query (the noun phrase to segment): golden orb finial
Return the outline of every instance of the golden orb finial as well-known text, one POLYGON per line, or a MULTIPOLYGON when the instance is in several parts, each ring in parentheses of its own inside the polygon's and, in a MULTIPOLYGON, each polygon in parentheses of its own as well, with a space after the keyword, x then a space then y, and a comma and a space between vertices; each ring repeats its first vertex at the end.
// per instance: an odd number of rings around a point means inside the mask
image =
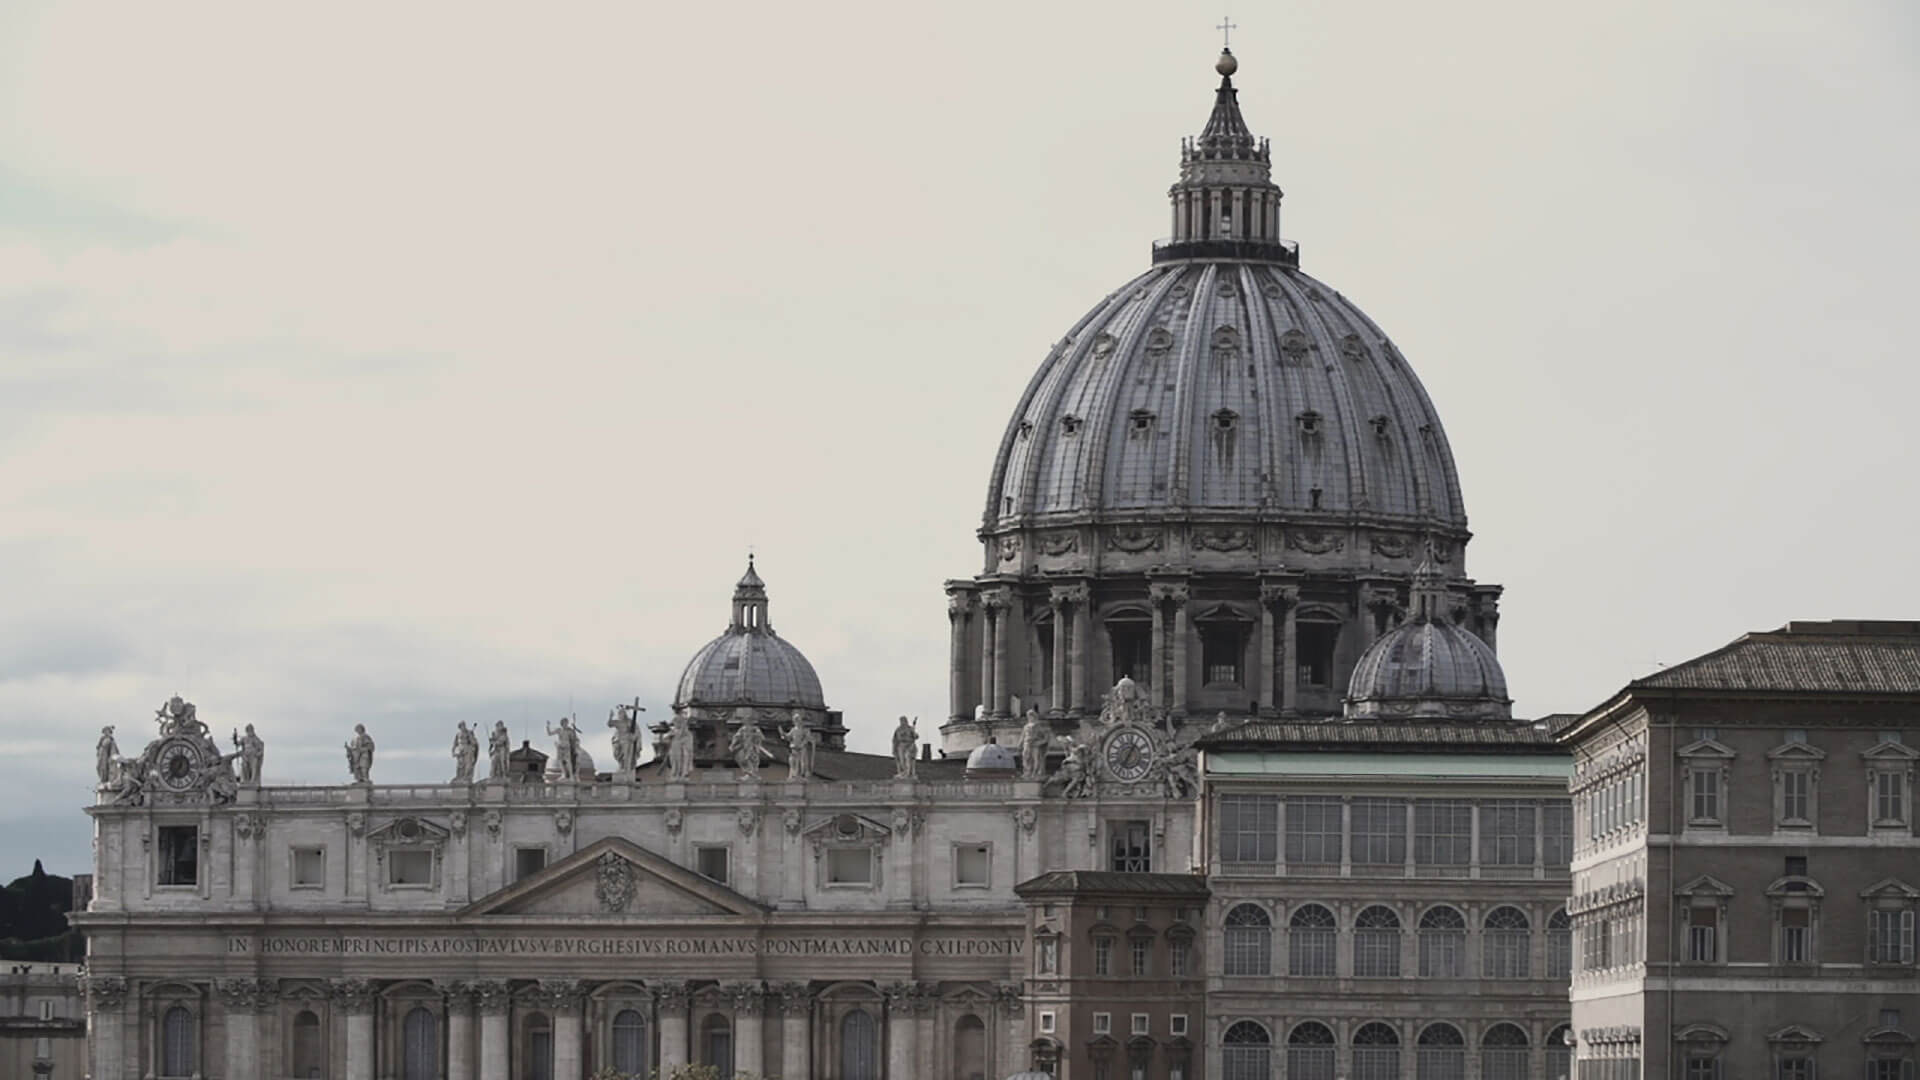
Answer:
POLYGON ((1224 47, 1215 66, 1217 72, 1224 77, 1231 77, 1237 70, 1237 61, 1229 49, 1224 47))

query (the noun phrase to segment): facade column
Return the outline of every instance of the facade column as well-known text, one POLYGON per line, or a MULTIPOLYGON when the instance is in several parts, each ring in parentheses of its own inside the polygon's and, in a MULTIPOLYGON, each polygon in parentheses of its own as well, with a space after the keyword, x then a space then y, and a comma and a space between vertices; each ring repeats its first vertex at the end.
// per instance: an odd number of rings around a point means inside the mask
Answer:
POLYGON ((950 719, 955 721, 970 720, 972 711, 967 692, 967 670, 969 618, 974 606, 972 593, 949 585, 950 651, 950 719))
POLYGON ((578 979, 541 980, 541 992, 552 1015, 553 1033, 553 1075, 556 1080, 583 1080, 585 1059, 583 1050, 582 1011, 584 996, 583 985, 578 979))
POLYGON ((511 1002, 508 983, 501 980, 481 980, 471 984, 480 1018, 480 1051, 479 1072, 480 1080, 509 1080, 510 1064, 509 1014, 511 1002))
POLYGON ((1052 716, 1065 716, 1068 697, 1069 614, 1068 588, 1056 586, 1050 592, 1053 641, 1051 661, 1049 704, 1048 714, 1052 716))
POLYGON ((261 1076, 263 1072, 259 1049, 259 1022, 261 1012, 271 1005, 277 988, 272 980, 242 978, 220 980, 216 987, 224 1009, 226 1028, 226 1045, 225 1064, 227 1076, 232 1078, 261 1076))
POLYGON ((992 713, 995 688, 994 662, 997 651, 996 646, 997 613, 992 593, 981 597, 979 621, 981 642, 979 703, 984 706, 986 713, 992 713))
POLYGON ((1149 603, 1151 611, 1150 654, 1150 673, 1148 677, 1149 700, 1156 705, 1166 707, 1171 681, 1167 676, 1168 652, 1166 648, 1164 606, 1168 596, 1169 585, 1153 584, 1149 588, 1149 603))
POLYGON ((1260 716, 1275 716, 1278 711, 1278 665, 1276 655, 1276 633, 1274 607, 1281 599, 1282 587, 1269 584, 1261 584, 1259 592, 1261 622, 1258 669, 1259 676, 1257 700, 1260 716))
POLYGON ((1069 715, 1078 716, 1087 708, 1088 694, 1088 669, 1090 664, 1093 633, 1089 585, 1081 584, 1071 588, 1067 598, 1074 611, 1070 672, 1071 692, 1069 715))
POLYGON ((1008 716, 1010 711, 1010 696, 1011 666, 1009 660, 1010 639, 1009 624, 1012 613, 1012 599, 1008 590, 1000 588, 986 598, 993 610, 994 633, 993 638, 993 695, 990 710, 992 716, 1002 718, 1008 716))
POLYGON ((918 1080, 915 1067, 917 1026, 912 999, 917 992, 913 984, 897 983, 886 987, 887 1009, 887 1080, 918 1080))
POLYGON ((781 1080, 811 1080, 811 1050, 810 1043, 812 998, 805 983, 784 983, 779 989, 779 1004, 782 1018, 781 1080))
POLYGON ((734 1013, 733 1054, 735 1071, 758 1076, 764 1075, 764 1048, 763 1007, 765 1003, 765 993, 760 983, 745 983, 728 987, 728 993, 734 1013))
POLYGON ((934 1057, 939 1045, 935 1030, 936 1024, 935 1018, 938 1002, 936 986, 930 983, 918 983, 912 1001, 917 1029, 914 1077, 919 1078, 933 1077, 937 1075, 937 1066, 934 1057))
POLYGON ((1172 658, 1173 671, 1171 710, 1176 718, 1185 717, 1188 711, 1188 646, 1191 629, 1188 604, 1190 597, 1189 587, 1182 584, 1172 587, 1170 594, 1174 609, 1174 620, 1172 658))
POLYGON ((1004 1076, 1031 1070, 1026 1028, 1026 1007, 1019 984, 1002 984, 996 987, 995 997, 1001 1007, 1002 1031, 997 1041, 998 1075, 1004 1076))
POLYGON ((125 978, 101 975, 85 977, 84 982, 88 1008, 88 1059, 94 1080, 127 1080, 124 1014, 127 985, 125 978))
POLYGON ((1299 590, 1293 586, 1283 587, 1281 601, 1284 608, 1281 649, 1281 679, 1282 695, 1280 705, 1282 714, 1291 714, 1297 712, 1299 705, 1298 683, 1297 614, 1299 590))
POLYGON ((330 993, 335 1006, 345 1014, 345 1080, 373 1080, 375 1072, 374 1016, 375 994, 372 986, 366 979, 332 979, 330 993))
POLYGON ((447 1080, 476 1080, 474 1054, 474 1014, 475 994, 472 985, 456 981, 447 985, 445 992, 447 1027, 447 1080))
POLYGON ((663 1074, 668 1070, 688 1063, 688 1032, 691 992, 685 982, 670 982, 660 986, 658 1003, 659 1023, 660 1070, 663 1074))

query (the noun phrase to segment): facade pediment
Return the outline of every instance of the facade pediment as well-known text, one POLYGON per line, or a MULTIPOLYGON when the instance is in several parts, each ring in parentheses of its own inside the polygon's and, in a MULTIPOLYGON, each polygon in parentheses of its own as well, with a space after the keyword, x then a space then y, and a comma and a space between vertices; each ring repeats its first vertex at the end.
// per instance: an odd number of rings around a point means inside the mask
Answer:
POLYGON ((831 844, 875 844, 883 842, 893 833, 890 827, 876 820, 857 813, 842 813, 804 827, 798 834, 806 839, 816 848, 831 844))
POLYGON ((1898 879, 1887 877, 1862 890, 1860 894, 1862 898, 1894 898, 1906 900, 1920 899, 1920 890, 1898 879))
POLYGON ((1675 890, 1675 895, 1732 897, 1735 890, 1726 883, 1708 875, 1703 875, 1693 879, 1675 890))
POLYGON ((1892 762, 1904 761, 1909 763, 1920 759, 1920 751, 1899 742, 1883 741, 1863 752, 1860 756, 1869 761, 1892 762))
POLYGON ((483 898, 460 912, 462 918, 505 916, 643 915, 657 917, 737 916, 758 917, 768 910, 748 897, 621 838, 609 836, 523 880, 483 898))
POLYGON ((1816 763, 1827 758, 1827 752, 1803 742, 1789 742, 1776 747, 1768 752, 1767 757, 1777 762, 1801 762, 1816 763))
POLYGON ((1692 759, 1703 758, 1713 758, 1730 760, 1738 756, 1735 751, 1714 739, 1701 739, 1683 747, 1676 752, 1679 757, 1692 759))

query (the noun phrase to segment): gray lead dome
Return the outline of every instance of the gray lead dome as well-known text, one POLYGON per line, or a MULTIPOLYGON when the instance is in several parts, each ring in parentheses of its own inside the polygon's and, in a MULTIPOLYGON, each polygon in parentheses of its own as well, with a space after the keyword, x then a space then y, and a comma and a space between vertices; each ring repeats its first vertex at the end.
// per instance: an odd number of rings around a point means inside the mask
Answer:
POLYGON ((700 649, 684 669, 676 693, 673 707, 718 710, 752 707, 825 711, 824 697, 816 671, 800 650, 777 635, 769 622, 765 586, 750 562, 746 573, 735 587, 733 614, 726 631, 700 649))

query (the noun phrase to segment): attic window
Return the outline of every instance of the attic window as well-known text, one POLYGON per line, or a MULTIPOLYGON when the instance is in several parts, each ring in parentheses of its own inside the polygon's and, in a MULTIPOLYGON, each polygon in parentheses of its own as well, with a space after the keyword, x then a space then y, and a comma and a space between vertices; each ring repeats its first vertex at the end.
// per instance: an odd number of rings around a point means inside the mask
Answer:
POLYGON ((1385 414, 1380 414, 1371 418, 1370 422, 1376 436, 1384 438, 1388 435, 1389 419, 1385 414))
POLYGON ((1033 428, 1032 422, 1027 420, 1022 420, 1018 426, 1018 437, 1024 440, 1030 436, 1033 428))
POLYGON ((1315 435, 1319 433, 1322 416, 1314 410, 1308 410, 1296 416, 1302 435, 1315 435))
POLYGON ((1316 511, 1322 509, 1322 498, 1323 490, 1317 486, 1310 489, 1310 509, 1316 511))
POLYGON ((1070 415, 1066 415, 1061 418, 1061 424, 1063 432, 1067 435, 1072 435, 1076 434, 1083 422, 1081 418, 1070 415))
POLYGON ((1145 434, 1151 431, 1155 417, 1153 413, 1146 409, 1135 409, 1129 415, 1130 430, 1136 434, 1145 434))

